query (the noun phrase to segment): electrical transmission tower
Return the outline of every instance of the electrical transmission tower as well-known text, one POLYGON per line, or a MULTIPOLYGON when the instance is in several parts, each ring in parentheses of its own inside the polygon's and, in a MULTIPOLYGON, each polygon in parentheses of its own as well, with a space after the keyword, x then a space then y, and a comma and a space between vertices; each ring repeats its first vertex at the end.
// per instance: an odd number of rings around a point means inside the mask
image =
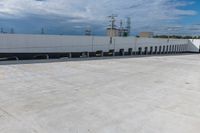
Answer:
POLYGON ((127 19, 127 33, 129 37, 131 33, 131 18, 129 16, 127 19))

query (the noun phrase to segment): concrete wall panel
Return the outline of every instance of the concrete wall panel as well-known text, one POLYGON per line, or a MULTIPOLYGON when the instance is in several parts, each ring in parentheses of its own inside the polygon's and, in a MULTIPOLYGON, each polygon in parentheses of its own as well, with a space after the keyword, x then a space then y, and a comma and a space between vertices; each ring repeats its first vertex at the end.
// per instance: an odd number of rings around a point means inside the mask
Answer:
POLYGON ((116 51, 120 51, 118 50, 123 49, 127 52, 130 47, 134 50, 132 51, 137 51, 140 46, 144 51, 145 47, 148 47, 148 51, 150 51, 150 47, 153 47, 153 50, 155 50, 155 46, 157 46, 159 51, 159 46, 163 46, 167 47, 175 45, 186 45, 185 50, 186 51, 195 51, 195 52, 199 51, 200 40, 175 39, 169 39, 171 40, 165 39, 146 38, 124 37, 113 37, 111 42, 110 37, 92 36, 72 36, 50 35, 31 35, 9 34, 0 34, 0 52, 3 53, 38 53, 45 52, 43 53, 51 52, 49 53, 60 52, 82 52, 86 51, 91 52, 95 52, 99 50, 106 52, 112 49, 116 51))

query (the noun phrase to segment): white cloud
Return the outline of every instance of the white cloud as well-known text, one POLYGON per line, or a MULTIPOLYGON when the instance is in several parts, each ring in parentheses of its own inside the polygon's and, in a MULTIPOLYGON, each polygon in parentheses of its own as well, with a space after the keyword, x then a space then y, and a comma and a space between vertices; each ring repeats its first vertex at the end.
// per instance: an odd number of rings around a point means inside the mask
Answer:
POLYGON ((198 13, 192 10, 183 10, 178 7, 183 7, 189 5, 194 3, 192 2, 187 2, 183 0, 181 2, 178 0, 119 0, 39 0, 0 0, 0 18, 8 18, 13 19, 13 18, 17 19, 29 17, 34 14, 35 15, 43 16, 44 18, 53 17, 58 17, 67 18, 66 22, 93 22, 97 24, 101 23, 106 22, 106 16, 107 16, 113 13, 118 15, 123 18, 130 16, 133 21, 133 26, 139 28, 147 26, 151 27, 155 27, 157 25, 161 25, 170 22, 174 22, 182 16, 195 15, 198 13))

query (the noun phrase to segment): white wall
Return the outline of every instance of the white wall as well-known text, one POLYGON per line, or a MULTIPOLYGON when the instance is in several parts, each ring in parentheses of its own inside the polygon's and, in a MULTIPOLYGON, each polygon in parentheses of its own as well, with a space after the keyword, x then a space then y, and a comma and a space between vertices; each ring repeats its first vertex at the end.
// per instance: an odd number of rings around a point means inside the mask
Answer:
POLYGON ((92 38, 90 37, 85 37, 81 36, 77 38, 76 36, 65 36, 37 35, 11 35, 7 34, 5 35, 0 35, 0 52, 28 52, 26 53, 33 52, 68 52, 68 51, 72 52, 79 51, 80 49, 84 51, 85 50, 87 51, 89 47, 91 47, 92 38))
MULTIPOLYGON (((39 53, 46 52, 50 53, 57 52, 82 52, 86 51, 90 52, 94 51, 102 50, 105 52, 109 51, 111 49, 115 49, 115 51, 120 51, 118 50, 123 49, 127 52, 129 48, 131 48, 136 51, 137 51, 140 46, 143 50, 147 46, 149 50, 152 45, 154 49, 156 45, 157 46, 179 45, 185 45, 185 49, 188 48, 188 40, 180 39, 169 39, 171 40, 165 39, 144 38, 126 37, 114 37, 111 45, 110 42, 110 37, 92 36, 72 36, 50 35, 30 35, 10 34, 0 34, 0 53, 39 53)), ((189 48, 193 50, 191 47, 189 48)))
POLYGON ((189 40, 189 44, 188 51, 191 52, 199 52, 200 46, 200 39, 191 39, 189 40))

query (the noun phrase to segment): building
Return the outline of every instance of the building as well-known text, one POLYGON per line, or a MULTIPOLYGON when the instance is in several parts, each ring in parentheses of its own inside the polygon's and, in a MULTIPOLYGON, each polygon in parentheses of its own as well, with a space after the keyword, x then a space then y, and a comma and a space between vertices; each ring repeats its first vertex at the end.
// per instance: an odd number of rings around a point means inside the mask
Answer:
POLYGON ((130 36, 129 35, 129 33, 128 29, 123 29, 125 28, 119 30, 119 36, 124 37, 130 36))
POLYGON ((120 30, 116 28, 111 29, 113 28, 107 28, 107 36, 114 37, 120 36, 120 30))
POLYGON ((154 34, 153 32, 142 32, 138 35, 141 37, 146 38, 153 38, 154 34))
POLYGON ((109 27, 107 29, 107 36, 112 37, 117 37, 117 36, 121 37, 125 37, 130 36, 131 28, 131 19, 129 18, 127 18, 126 26, 123 25, 123 21, 121 19, 120 24, 120 26, 118 26, 115 24, 116 20, 116 15, 113 15, 109 16, 110 20, 109 23, 110 21, 109 27))
POLYGON ((124 29, 120 29, 114 28, 115 29, 107 28, 107 36, 114 37, 125 37, 129 36, 129 32, 128 29, 122 28, 124 29))

